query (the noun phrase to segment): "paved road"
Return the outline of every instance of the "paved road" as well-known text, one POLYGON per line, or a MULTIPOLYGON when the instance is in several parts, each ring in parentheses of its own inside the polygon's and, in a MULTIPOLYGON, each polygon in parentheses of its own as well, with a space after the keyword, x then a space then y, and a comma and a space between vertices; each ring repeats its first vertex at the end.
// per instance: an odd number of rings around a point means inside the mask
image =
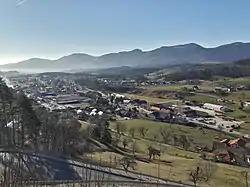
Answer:
POLYGON ((205 109, 195 106, 187 106, 194 110, 197 110, 206 112, 213 116, 214 116, 213 121, 216 121, 216 123, 215 125, 209 124, 202 122, 198 121, 198 118, 186 118, 191 122, 193 122, 201 126, 204 126, 208 128, 213 129, 218 131, 221 130, 226 133, 231 135, 239 137, 243 137, 250 138, 250 136, 247 134, 241 133, 237 131, 233 130, 234 129, 233 128, 226 128, 227 126, 231 127, 233 125, 239 125, 244 122, 234 121, 229 121, 223 120, 223 119, 216 116, 216 112, 212 110, 205 109), (230 131, 231 129, 232 129, 232 131, 230 131), (223 123, 223 127, 222 125, 223 123))
POLYGON ((188 121, 195 123, 198 125, 203 126, 201 127, 205 127, 215 130, 225 132, 227 134, 238 137, 244 137, 250 140, 250 136, 248 134, 244 134, 237 131, 232 130, 231 132, 230 129, 225 129, 227 128, 220 129, 217 125, 213 125, 201 122, 196 119, 188 118, 188 121))

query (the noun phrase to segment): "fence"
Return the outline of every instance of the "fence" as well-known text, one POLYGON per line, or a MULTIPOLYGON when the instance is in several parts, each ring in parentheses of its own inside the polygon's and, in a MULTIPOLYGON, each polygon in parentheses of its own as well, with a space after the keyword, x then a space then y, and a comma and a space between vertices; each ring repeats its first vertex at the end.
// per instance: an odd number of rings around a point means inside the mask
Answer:
POLYGON ((119 169, 115 169, 112 167, 113 163, 112 162, 104 164, 103 162, 97 163, 91 162, 91 160, 85 160, 84 163, 72 160, 67 160, 63 161, 60 159, 51 158, 47 156, 35 154, 35 156, 29 156, 33 154, 11 150, 7 151, 6 150, 1 152, 0 163, 1 178, 0 187, 43 187, 47 186, 60 187, 82 187, 103 186, 107 187, 112 186, 143 186, 147 187, 152 186, 170 186, 174 187, 187 186, 180 183, 176 183, 173 181, 168 180, 168 182, 164 181, 164 180, 140 173, 132 172, 125 173, 124 170, 119 169))
POLYGON ((25 181, 17 183, 0 183, 1 187, 53 187, 51 186, 56 187, 136 187, 140 186, 147 187, 178 187, 182 186, 184 187, 184 185, 169 184, 164 184, 148 182, 138 181, 87 181, 89 182, 83 181, 76 181, 72 180, 74 181, 53 181, 48 182, 42 181, 25 181))

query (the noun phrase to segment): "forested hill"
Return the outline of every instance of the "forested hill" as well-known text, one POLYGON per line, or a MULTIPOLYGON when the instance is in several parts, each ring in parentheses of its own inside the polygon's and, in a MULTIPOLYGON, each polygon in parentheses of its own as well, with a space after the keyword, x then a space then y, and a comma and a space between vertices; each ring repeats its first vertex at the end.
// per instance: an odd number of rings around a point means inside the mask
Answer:
POLYGON ((212 64, 202 64, 190 65, 182 66, 182 68, 178 71, 171 74, 165 76, 166 81, 167 80, 176 80, 197 79, 210 80, 212 79, 216 76, 226 77, 237 78, 242 77, 246 77, 250 76, 250 59, 243 59, 245 60, 241 60, 230 63, 212 64))

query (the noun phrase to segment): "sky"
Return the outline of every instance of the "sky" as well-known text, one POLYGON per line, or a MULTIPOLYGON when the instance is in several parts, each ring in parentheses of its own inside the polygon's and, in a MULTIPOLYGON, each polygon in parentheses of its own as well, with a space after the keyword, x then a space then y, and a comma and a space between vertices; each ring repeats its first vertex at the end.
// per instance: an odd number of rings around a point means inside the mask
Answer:
POLYGON ((132 50, 136 48, 144 50, 149 50, 163 46, 173 45, 194 42, 207 47, 212 47, 227 43, 239 41, 246 42, 250 42, 250 17, 249 13, 250 1, 246 0, 234 1, 236 0, 0 0, 0 64, 16 62, 22 60, 35 57, 55 59, 73 53, 77 53, 81 52, 93 55, 101 55, 106 53, 132 50))

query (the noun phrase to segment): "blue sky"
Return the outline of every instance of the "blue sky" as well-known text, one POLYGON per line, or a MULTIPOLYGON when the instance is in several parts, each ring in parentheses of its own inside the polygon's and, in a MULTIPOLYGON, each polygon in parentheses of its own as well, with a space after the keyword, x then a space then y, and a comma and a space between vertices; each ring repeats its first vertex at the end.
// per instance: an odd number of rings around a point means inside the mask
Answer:
POLYGON ((33 57, 55 58, 75 52, 82 52, 97 55, 124 50, 130 50, 137 48, 148 50, 162 46, 186 43, 195 42, 208 47, 238 41, 250 42, 250 16, 249 14, 250 0, 242 0, 238 1, 234 0, 27 0, 26 2, 15 0, 0 0, 0 63, 6 63, 13 62, 33 57))

